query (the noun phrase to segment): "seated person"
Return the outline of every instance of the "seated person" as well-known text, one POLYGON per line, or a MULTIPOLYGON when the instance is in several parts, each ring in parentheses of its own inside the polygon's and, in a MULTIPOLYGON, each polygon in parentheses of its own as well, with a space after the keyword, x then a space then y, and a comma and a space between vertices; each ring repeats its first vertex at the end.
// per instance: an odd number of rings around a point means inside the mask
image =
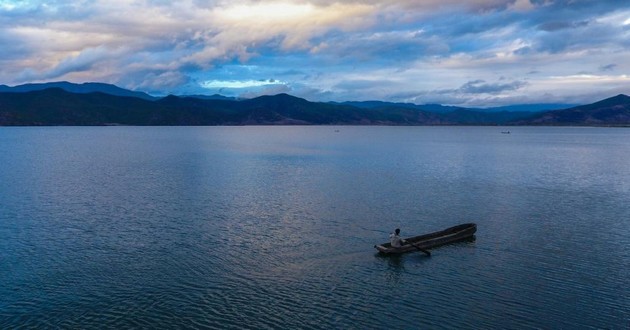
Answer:
POLYGON ((390 242, 391 246, 395 248, 400 248, 403 244, 407 243, 399 236, 400 232, 400 230, 401 229, 397 228, 394 233, 390 234, 389 239, 390 237, 390 242))

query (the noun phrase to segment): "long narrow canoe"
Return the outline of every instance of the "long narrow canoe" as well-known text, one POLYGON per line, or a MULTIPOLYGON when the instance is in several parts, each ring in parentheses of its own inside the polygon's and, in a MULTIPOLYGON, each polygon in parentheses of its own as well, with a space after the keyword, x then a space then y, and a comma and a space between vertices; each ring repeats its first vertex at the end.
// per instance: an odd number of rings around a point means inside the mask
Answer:
POLYGON ((386 254, 398 254, 420 250, 416 247, 423 249, 428 249, 455 242, 471 238, 475 234, 477 227, 475 223, 467 223, 448 228, 444 230, 418 236, 408 238, 404 238, 407 243, 398 248, 392 247, 389 242, 373 246, 380 252, 386 254))

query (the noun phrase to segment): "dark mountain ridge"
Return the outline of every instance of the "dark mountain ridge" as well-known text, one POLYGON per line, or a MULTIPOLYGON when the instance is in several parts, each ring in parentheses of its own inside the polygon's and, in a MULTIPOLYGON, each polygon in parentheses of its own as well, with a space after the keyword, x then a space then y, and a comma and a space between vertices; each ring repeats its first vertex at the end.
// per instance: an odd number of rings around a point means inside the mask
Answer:
MULTIPOLYGON (((312 102, 286 94, 266 96, 243 100, 170 96, 157 99, 150 99, 127 95, 119 95, 103 92, 70 92, 60 87, 39 90, 0 92, 0 125, 162 125, 451 125, 585 125, 608 126, 630 126, 630 97, 621 95, 592 104, 573 108, 539 113, 507 111, 495 112, 474 111, 459 107, 443 113, 424 110, 419 106, 383 102, 374 107, 360 107, 349 104, 312 102)), ((117 89, 108 87, 109 91, 117 89)))
POLYGON ((148 100, 155 100, 157 98, 143 92, 133 91, 121 88, 115 85, 103 83, 90 82, 78 84, 65 81, 59 81, 61 82, 37 83, 25 84, 12 87, 4 85, 0 85, 0 92, 24 92, 39 91, 51 88, 59 88, 72 93, 84 94, 98 92, 114 95, 135 97, 148 100))
POLYGON ((332 102, 330 103, 349 105, 361 108, 365 108, 369 109, 383 107, 397 107, 415 109, 440 113, 447 113, 460 110, 463 110, 479 112, 539 112, 570 108, 576 106, 575 104, 540 103, 532 104, 520 104, 496 107, 482 108, 471 108, 456 106, 447 106, 439 104, 421 104, 421 105, 410 103, 398 103, 379 101, 347 101, 340 103, 332 102))
POLYGON ((69 92, 59 88, 48 89, 26 92, 0 92, 0 125, 146 125, 288 125, 292 124, 311 125, 411 125, 434 124, 457 124, 445 121, 434 114, 406 109, 360 109, 355 107, 312 102, 285 94, 266 96, 241 101, 237 101, 170 96, 154 101, 134 97, 118 96, 99 92, 82 94, 69 92))
POLYGON ((630 97, 620 93, 619 95, 590 104, 575 107, 567 109, 540 113, 524 119, 514 121, 512 124, 519 125, 552 125, 556 126, 561 125, 598 126, 630 126, 630 97))

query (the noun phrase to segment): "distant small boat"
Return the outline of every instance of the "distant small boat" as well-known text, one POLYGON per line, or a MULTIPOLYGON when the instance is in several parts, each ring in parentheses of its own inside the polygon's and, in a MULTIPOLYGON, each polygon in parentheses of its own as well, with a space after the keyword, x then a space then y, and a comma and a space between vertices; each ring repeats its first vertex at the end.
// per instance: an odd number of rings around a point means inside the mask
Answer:
POLYGON ((477 227, 475 223, 467 223, 451 227, 444 230, 418 236, 408 238, 404 238, 407 243, 398 248, 392 247, 389 242, 373 246, 381 253, 386 254, 399 254, 409 252, 417 251, 421 249, 428 249, 463 240, 471 238, 475 234, 477 227))
POLYGON ((503 131, 500 133, 505 134, 510 134, 510 131, 503 131))

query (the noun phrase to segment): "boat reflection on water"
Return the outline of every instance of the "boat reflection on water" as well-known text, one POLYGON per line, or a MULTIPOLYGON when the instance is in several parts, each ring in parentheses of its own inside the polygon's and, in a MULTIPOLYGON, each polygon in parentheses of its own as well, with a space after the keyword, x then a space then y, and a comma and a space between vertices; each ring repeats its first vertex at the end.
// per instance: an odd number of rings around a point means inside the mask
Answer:
MULTIPOLYGON (((415 267, 423 267, 428 266, 432 259, 431 257, 427 257, 422 252, 418 251, 418 253, 398 254, 385 254, 378 252, 374 254, 375 258, 380 261, 387 262, 386 272, 384 275, 387 282, 396 285, 407 275, 414 272, 415 267), (406 265, 410 266, 410 270, 406 268, 406 265)), ((476 241, 476 235, 474 235, 450 244, 439 247, 431 250, 439 250, 446 247, 458 248, 466 248, 467 245, 474 245, 476 241)), ((436 256, 440 256, 437 252, 436 256)))

